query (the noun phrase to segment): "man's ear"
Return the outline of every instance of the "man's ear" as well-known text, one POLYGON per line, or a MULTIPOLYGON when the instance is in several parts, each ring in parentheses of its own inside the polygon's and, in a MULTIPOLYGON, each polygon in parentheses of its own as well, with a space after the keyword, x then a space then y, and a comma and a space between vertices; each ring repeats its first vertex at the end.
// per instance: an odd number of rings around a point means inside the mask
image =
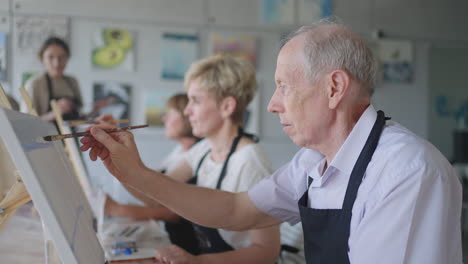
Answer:
POLYGON ((228 97, 223 98, 220 104, 220 108, 221 114, 224 118, 228 118, 231 117, 235 110, 237 105, 237 102, 234 97, 230 96, 226 96, 228 97))
POLYGON ((327 95, 329 103, 329 108, 335 110, 342 100, 348 89, 350 85, 351 79, 349 75, 346 71, 342 70, 336 70, 327 75, 326 83, 327 87, 327 95))

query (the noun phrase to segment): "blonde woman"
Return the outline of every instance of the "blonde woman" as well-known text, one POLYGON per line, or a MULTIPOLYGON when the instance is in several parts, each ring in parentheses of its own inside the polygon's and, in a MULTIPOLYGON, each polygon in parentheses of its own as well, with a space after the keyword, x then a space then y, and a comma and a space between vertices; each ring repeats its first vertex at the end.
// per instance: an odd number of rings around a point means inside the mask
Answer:
MULTIPOLYGON (((194 136, 206 138, 191 148, 180 166, 169 173, 169 177, 184 182, 190 181, 198 186, 232 192, 243 192, 271 173, 270 164, 264 153, 251 137, 244 133, 242 129, 243 119, 247 106, 253 98, 256 90, 256 81, 254 67, 244 59, 225 56, 213 56, 197 62, 191 66, 185 77, 185 85, 189 98, 189 103, 185 110, 192 126, 194 136)), ((198 251, 196 255, 191 254, 177 246, 171 246, 157 250, 161 262, 169 263, 275 263, 279 252, 279 229, 277 225, 267 228, 240 232, 204 227, 193 223, 198 240, 198 251)), ((122 170, 114 170, 113 162, 115 157, 108 156, 109 152, 92 137, 82 139, 84 151, 91 148, 90 156, 93 161, 99 156, 112 174, 118 178, 122 177, 122 170)), ((124 138, 132 135, 129 133, 118 133, 113 135, 120 147, 126 147, 124 138)), ((155 203, 149 194, 138 191, 132 192, 148 204, 155 203)), ((151 171, 152 174, 160 174, 155 171, 151 171)), ((205 204, 199 203, 200 209, 205 204)), ((138 154, 130 151, 132 156, 138 154)), ((129 185, 129 190, 135 188, 129 185)), ((99 130, 93 129, 93 133, 99 130)), ((141 162, 138 166, 144 166, 141 162)))

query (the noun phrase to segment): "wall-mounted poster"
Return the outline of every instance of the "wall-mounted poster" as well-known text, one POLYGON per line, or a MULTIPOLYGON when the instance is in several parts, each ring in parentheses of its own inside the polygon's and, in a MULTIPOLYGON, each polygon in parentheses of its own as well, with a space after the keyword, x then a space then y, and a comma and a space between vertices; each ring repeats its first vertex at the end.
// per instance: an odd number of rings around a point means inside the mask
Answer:
POLYGON ((0 79, 1 81, 5 81, 7 77, 7 40, 6 33, 2 32, 0 32, 0 79))
POLYGON ((262 0, 260 3, 260 18, 262 23, 267 24, 294 24, 294 0, 262 0))
POLYGON ((134 61, 135 53, 135 39, 136 33, 125 29, 117 28, 101 28, 95 32, 93 40, 93 49, 91 55, 91 60, 94 68, 103 69, 108 69, 130 71, 135 71, 135 59, 134 61))
POLYGON ((298 2, 299 22, 300 24, 305 25, 313 23, 317 21, 322 18, 328 17, 332 15, 332 0, 301 0, 298 2))
POLYGON ((211 44, 211 50, 212 54, 227 54, 235 56, 241 56, 247 59, 255 66, 256 60, 256 39, 254 36, 233 34, 216 33, 212 33, 210 38, 211 44))
POLYGON ((383 73, 383 82, 394 82, 407 83, 412 81, 413 75, 413 62, 412 45, 410 41, 382 40, 378 43, 378 57, 380 61, 383 73))
POLYGON ((68 20, 66 17, 54 16, 31 16, 16 16, 15 18, 14 29, 16 38, 15 45, 17 52, 16 54, 31 56, 32 59, 36 60, 36 54, 43 43, 48 37, 53 36, 59 37, 67 41, 69 36, 69 29, 68 20))
POLYGON ((161 78, 166 79, 182 80, 190 64, 198 59, 198 52, 199 50, 198 45, 199 41, 198 36, 189 34, 169 33, 163 33, 161 41, 161 51, 160 55, 161 59, 161 78))
POLYGON ((145 97, 145 115, 147 124, 151 126, 163 126, 163 117, 166 112, 167 108, 167 101, 171 96, 175 94, 175 91, 171 90, 154 90, 146 92, 145 97))
POLYGON ((98 82, 94 83, 93 88, 93 108, 92 112, 88 116, 88 118, 93 118, 99 116, 103 114, 110 114, 116 119, 128 119, 130 110, 131 86, 128 84, 120 83, 118 82, 108 81, 106 82, 98 82))

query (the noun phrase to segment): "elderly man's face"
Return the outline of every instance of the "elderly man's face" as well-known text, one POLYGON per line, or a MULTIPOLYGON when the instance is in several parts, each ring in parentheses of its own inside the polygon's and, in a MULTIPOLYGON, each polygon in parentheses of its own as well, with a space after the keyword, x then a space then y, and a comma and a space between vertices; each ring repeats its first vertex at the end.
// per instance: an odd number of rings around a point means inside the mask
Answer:
POLYGON ((278 114, 284 131, 296 145, 306 147, 312 148, 316 147, 327 134, 327 126, 330 120, 327 97, 323 87, 323 81, 312 82, 306 76, 305 61, 302 44, 303 40, 301 36, 297 36, 291 40, 283 47, 278 56, 275 76, 276 86, 276 90, 270 101, 268 108, 270 112, 278 114))

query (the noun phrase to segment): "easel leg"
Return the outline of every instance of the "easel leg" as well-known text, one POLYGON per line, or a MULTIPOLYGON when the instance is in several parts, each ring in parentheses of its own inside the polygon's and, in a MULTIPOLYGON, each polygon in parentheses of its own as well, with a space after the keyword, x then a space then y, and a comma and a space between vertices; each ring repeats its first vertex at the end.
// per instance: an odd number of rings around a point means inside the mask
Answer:
POLYGON ((42 222, 44 238, 45 261, 46 264, 63 264, 59 256, 56 248, 53 241, 51 239, 50 234, 47 228, 44 223, 45 222, 42 222))

